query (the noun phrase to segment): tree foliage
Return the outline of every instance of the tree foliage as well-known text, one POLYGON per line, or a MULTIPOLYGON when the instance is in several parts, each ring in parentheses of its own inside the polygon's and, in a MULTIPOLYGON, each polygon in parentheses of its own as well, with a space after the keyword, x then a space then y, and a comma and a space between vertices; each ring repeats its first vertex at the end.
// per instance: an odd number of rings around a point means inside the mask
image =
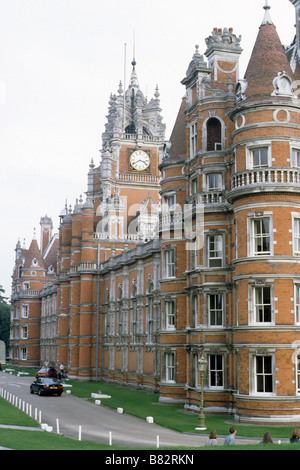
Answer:
POLYGON ((10 307, 8 303, 7 302, 7 297, 4 296, 5 292, 2 286, 0 284, 0 340, 5 342, 6 348, 6 352, 8 355, 9 348, 10 326, 10 307))

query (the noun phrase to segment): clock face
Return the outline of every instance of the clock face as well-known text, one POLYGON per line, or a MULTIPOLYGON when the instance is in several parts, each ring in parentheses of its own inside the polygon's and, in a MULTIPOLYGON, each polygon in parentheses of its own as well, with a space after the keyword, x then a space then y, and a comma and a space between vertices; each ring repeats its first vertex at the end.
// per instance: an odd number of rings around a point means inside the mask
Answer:
POLYGON ((141 150, 136 150, 131 154, 130 159, 130 163, 133 168, 138 171, 142 171, 148 168, 150 164, 150 159, 149 154, 141 150))

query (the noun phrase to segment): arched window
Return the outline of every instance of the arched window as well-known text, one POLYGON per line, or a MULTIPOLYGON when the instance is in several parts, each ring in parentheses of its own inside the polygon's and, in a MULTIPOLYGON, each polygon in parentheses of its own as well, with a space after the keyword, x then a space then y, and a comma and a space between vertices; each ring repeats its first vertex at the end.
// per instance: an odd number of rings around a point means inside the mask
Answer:
POLYGON ((223 150, 222 149, 222 134, 221 123, 218 118, 213 117, 207 120, 207 151, 223 150))
POLYGON ((128 125, 125 129, 125 133, 128 134, 136 134, 136 130, 135 125, 132 121, 132 123, 128 125))

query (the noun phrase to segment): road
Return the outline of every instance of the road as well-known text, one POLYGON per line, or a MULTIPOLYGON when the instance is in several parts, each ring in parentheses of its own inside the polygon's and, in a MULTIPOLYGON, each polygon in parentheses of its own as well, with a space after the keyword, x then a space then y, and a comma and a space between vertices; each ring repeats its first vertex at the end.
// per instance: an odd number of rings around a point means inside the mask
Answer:
MULTIPOLYGON (((158 441, 160 447, 167 446, 186 446, 190 448, 205 445, 206 436, 181 433, 167 429, 154 423, 149 423, 144 420, 133 417, 125 413, 121 414, 114 410, 98 405, 64 392, 61 397, 53 396, 40 396, 30 394, 29 388, 33 377, 11 375, 0 371, 0 387, 18 398, 18 402, 25 402, 25 410, 31 408, 33 418, 36 409, 38 417, 41 411, 41 421, 52 427, 53 432, 57 432, 57 423, 59 433, 78 440, 81 431, 81 439, 83 440, 134 448, 149 447, 155 448, 158 441)), ((257 441, 241 438, 240 443, 252 443, 257 441)), ((222 445, 223 439, 219 438, 218 442, 222 445)))

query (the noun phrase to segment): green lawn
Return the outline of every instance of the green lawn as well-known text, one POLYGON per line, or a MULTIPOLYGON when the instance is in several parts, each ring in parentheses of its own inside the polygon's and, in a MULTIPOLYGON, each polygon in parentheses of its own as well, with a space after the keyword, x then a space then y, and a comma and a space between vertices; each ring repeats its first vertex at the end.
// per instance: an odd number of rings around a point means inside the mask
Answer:
POLYGON ((163 405, 158 403, 159 398, 158 394, 153 394, 142 391, 130 390, 126 388, 102 383, 69 381, 72 386, 72 393, 81 398, 91 398, 91 393, 97 393, 99 389, 104 394, 111 395, 111 399, 102 399, 100 404, 115 409, 119 407, 123 408, 124 412, 137 417, 144 419, 148 416, 152 416, 157 424, 182 432, 206 434, 212 429, 216 429, 218 435, 227 435, 230 426, 234 424, 237 429, 237 435, 249 437, 257 437, 261 438, 265 432, 270 431, 273 439, 290 438, 292 431, 295 426, 263 426, 245 425, 234 423, 230 416, 224 416, 206 415, 206 422, 207 430, 203 431, 195 431, 198 421, 198 414, 184 411, 182 406, 163 405))
MULTIPOLYGON (((244 425, 233 422, 231 416, 224 416, 206 415, 207 431, 195 431, 198 421, 198 414, 185 411, 182 406, 160 405, 158 395, 102 383, 71 381, 67 382, 72 385, 72 394, 93 401, 91 394, 100 391, 104 394, 110 395, 111 398, 101 400, 101 406, 107 406, 116 410, 119 406, 124 409, 124 413, 130 414, 145 420, 147 416, 152 416, 155 423, 162 425, 180 432, 206 434, 212 429, 216 429, 219 436, 227 435, 230 426, 235 423, 238 436, 255 437, 261 438, 266 431, 270 431, 271 435, 275 442, 279 439, 289 439, 294 426, 264 426, 244 425)), ((31 450, 91 450, 116 449, 116 447, 89 442, 79 441, 61 436, 54 433, 35 431, 28 431, 0 428, 0 445, 18 450, 26 449, 31 450)), ((20 410, 0 397, 0 424, 5 425, 30 426, 40 426, 20 410)), ((265 450, 300 450, 300 445, 283 444, 261 445, 230 446, 229 450, 242 450, 246 449, 265 450)), ((221 446, 201 448, 207 450, 226 450, 226 446, 221 446)))
POLYGON ((33 427, 39 427, 39 424, 35 420, 31 418, 25 413, 12 405, 7 401, 0 397, 0 425, 13 425, 33 427))

